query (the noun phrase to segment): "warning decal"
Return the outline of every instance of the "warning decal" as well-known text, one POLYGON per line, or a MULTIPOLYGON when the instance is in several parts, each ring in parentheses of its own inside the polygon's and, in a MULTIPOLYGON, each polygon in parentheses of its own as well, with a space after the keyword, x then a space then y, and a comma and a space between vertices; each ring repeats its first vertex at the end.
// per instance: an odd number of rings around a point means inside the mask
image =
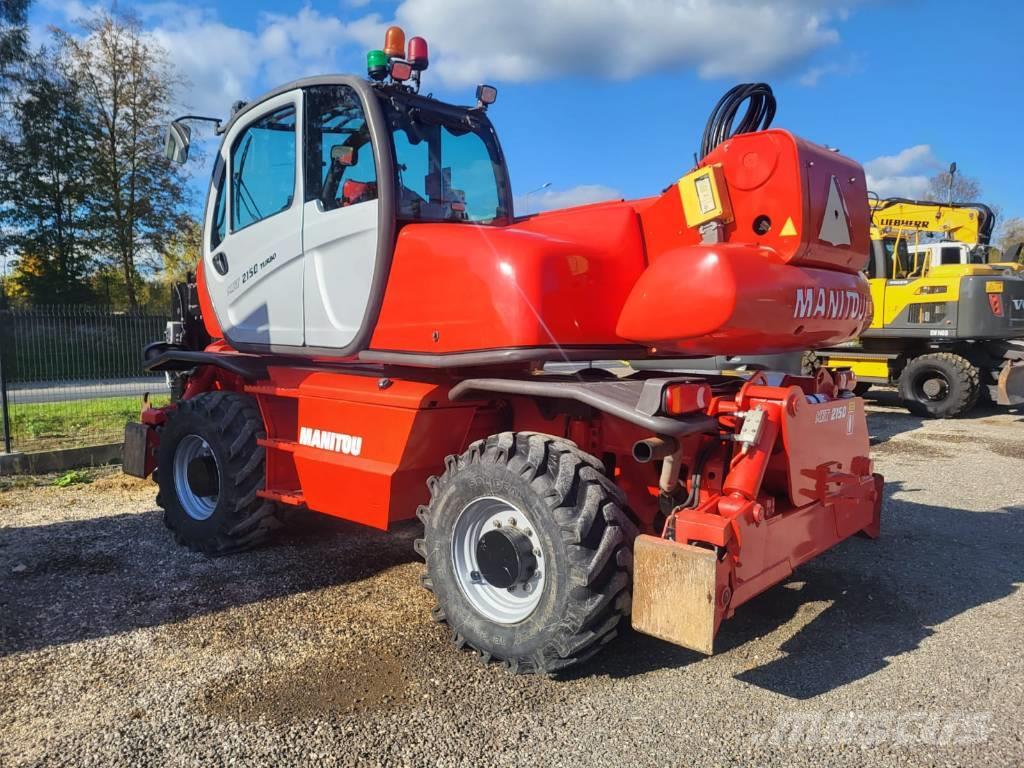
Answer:
POLYGON ((833 174, 831 178, 824 217, 818 237, 821 241, 836 245, 851 245, 848 217, 844 200, 840 191, 837 179, 833 174))

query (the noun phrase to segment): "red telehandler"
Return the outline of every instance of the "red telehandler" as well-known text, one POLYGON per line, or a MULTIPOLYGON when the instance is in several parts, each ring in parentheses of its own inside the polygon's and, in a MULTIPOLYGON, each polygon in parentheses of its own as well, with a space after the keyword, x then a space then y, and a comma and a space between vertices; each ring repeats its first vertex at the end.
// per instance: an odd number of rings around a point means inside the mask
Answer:
MULTIPOLYGON (((156 478, 166 523, 180 543, 214 556, 262 543, 287 507, 300 507, 383 529, 416 515, 424 526, 415 550, 427 560, 423 583, 438 599, 432 617, 448 624, 456 643, 519 672, 554 672, 596 654, 629 615, 635 629, 708 654, 721 621, 805 562, 855 533, 878 536, 882 480, 872 470, 864 409, 850 374, 721 376, 640 371, 620 377, 599 370, 562 376, 544 372, 545 362, 785 352, 838 344, 865 329, 873 308, 861 269, 870 248, 864 172, 856 162, 783 131, 768 129, 775 103, 766 85, 737 86, 715 107, 696 167, 656 196, 517 217, 505 160, 487 111, 497 91, 480 85, 474 107, 454 106, 419 94, 419 80, 428 63, 426 42, 391 28, 385 49, 368 54, 369 77, 323 76, 292 82, 236 109, 222 124, 205 211, 202 255, 194 281, 180 286, 167 341, 146 348, 147 368, 171 373, 178 385, 171 405, 148 409, 126 431, 125 472, 156 478)), ((170 126, 168 155, 186 158, 190 133, 185 117, 170 126)))

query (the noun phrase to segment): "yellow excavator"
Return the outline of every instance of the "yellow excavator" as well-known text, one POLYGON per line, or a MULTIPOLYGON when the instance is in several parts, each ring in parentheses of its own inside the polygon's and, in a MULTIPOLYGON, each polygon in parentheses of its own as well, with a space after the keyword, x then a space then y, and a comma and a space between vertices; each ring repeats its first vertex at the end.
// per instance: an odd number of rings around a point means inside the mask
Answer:
POLYGON ((862 393, 873 384, 895 384, 907 409, 920 416, 939 418, 957 417, 969 411, 981 397, 1006 406, 1024 403, 1024 273, 1018 264, 991 261, 994 252, 988 248, 996 217, 987 205, 976 203, 942 203, 895 198, 870 200, 872 251, 866 269, 874 305, 874 320, 857 341, 839 347, 817 351, 815 364, 831 368, 851 368, 855 373, 862 393))

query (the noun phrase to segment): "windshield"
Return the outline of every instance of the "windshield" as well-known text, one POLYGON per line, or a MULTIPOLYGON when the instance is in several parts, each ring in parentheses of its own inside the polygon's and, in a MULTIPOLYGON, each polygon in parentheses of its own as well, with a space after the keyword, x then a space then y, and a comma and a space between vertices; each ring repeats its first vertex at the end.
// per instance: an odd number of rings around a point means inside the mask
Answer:
POLYGON ((906 238, 894 238, 886 237, 884 241, 885 252, 888 276, 898 279, 907 277, 914 271, 913 260, 908 250, 906 238))
POLYGON ((502 160, 494 134, 488 123, 468 114, 445 115, 392 98, 388 103, 389 125, 394 143, 398 188, 397 218, 407 220, 456 221, 486 224, 505 223, 510 215, 503 190, 507 188, 502 160))

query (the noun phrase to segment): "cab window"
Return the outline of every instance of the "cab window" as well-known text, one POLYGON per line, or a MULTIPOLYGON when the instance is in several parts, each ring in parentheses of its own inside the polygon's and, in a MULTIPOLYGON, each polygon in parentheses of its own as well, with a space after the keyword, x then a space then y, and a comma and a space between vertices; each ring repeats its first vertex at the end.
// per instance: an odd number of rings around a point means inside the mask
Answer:
POLYGON ((503 167, 496 141, 487 125, 471 117, 459 121, 421 109, 409 108, 394 100, 388 105, 398 179, 398 218, 409 220, 458 221, 490 224, 502 222, 509 214, 501 200, 500 190, 505 181, 503 167))
POLYGON ((226 236, 226 206, 224 166, 219 154, 213 175, 216 180, 216 194, 214 206, 213 219, 210 236, 210 249, 214 250, 219 246, 226 236))
POLYGON ((902 237, 897 240, 896 238, 884 238, 886 277, 890 279, 900 279, 908 277, 913 270, 912 259, 909 253, 906 240, 902 237))
POLYGON ((376 162, 364 111, 357 93, 349 86, 334 85, 309 88, 306 99, 306 135, 305 202, 319 200, 326 211, 364 203, 378 198, 376 162))
POLYGON ((944 265, 956 265, 961 263, 961 251, 959 247, 941 247, 940 254, 940 263, 944 265))
POLYGON ((232 231, 237 231, 263 220, 289 208, 294 198, 296 130, 294 106, 287 106, 260 118, 243 131, 234 142, 231 153, 231 205, 232 231))

